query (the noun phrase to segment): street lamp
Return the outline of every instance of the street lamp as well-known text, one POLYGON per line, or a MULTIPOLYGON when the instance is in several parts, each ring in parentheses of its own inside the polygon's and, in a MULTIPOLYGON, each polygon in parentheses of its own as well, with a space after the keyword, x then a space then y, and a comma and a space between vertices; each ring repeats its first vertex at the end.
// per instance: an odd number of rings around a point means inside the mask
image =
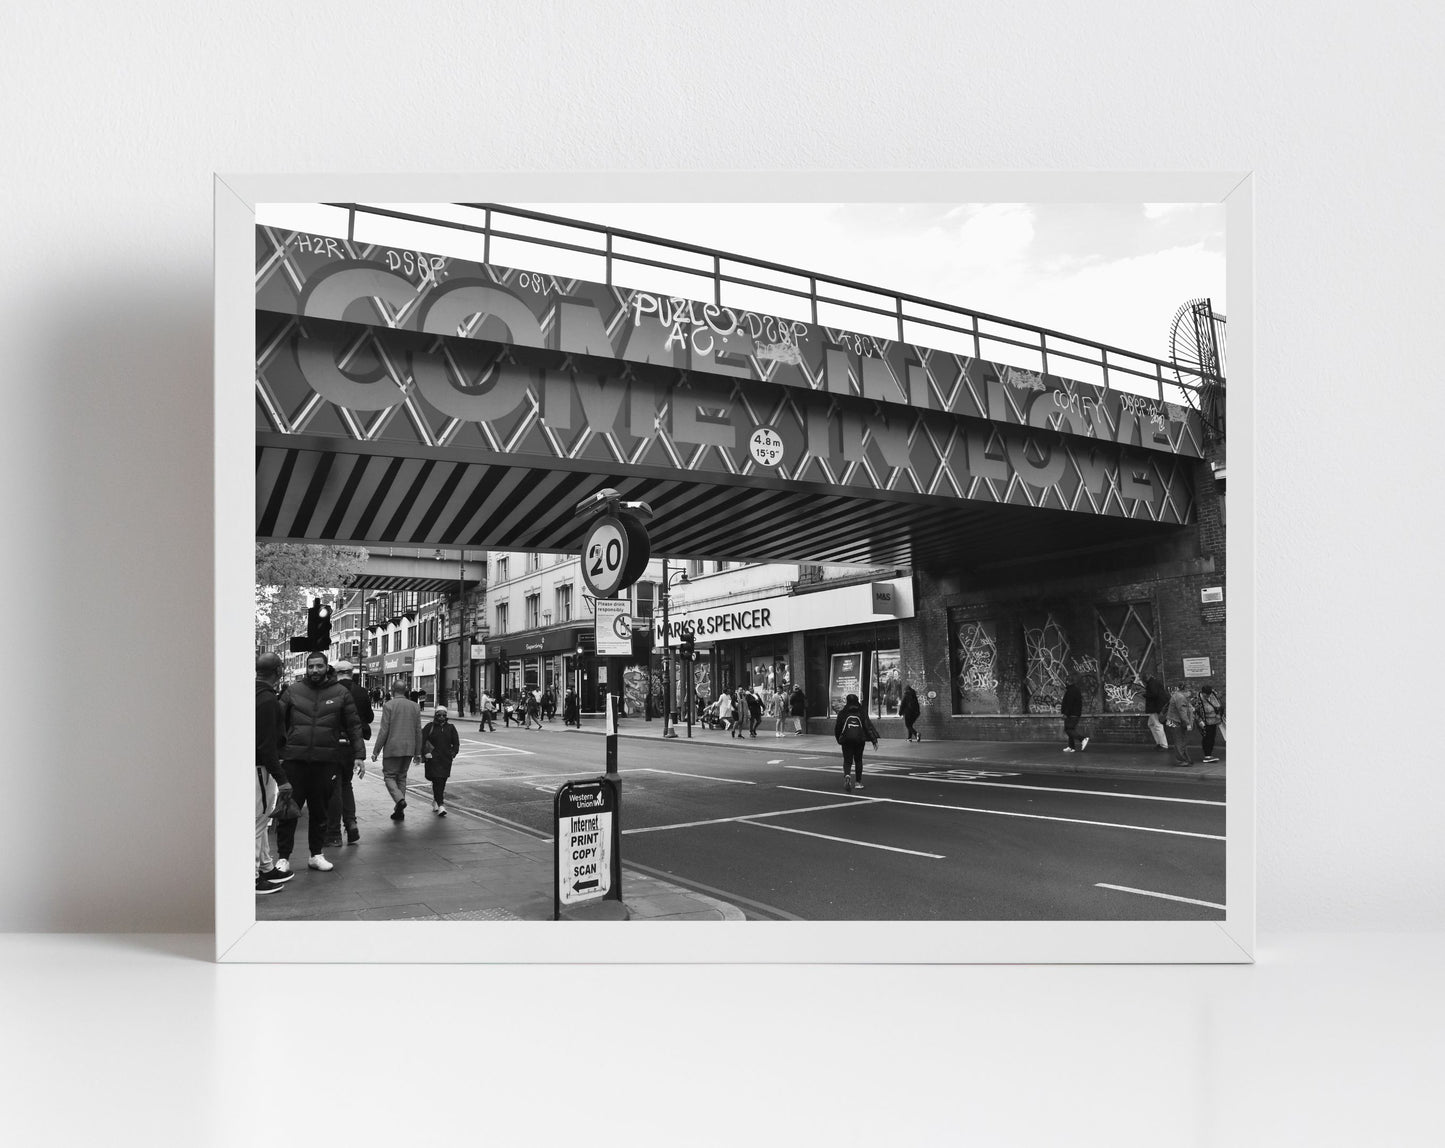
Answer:
MULTIPOLYGON (((664 738, 676 738, 677 734, 672 726, 673 678, 670 651, 670 634, 669 615, 670 591, 673 584, 669 571, 669 559, 663 558, 663 579, 660 591, 664 630, 664 677, 665 681, 664 700, 664 738)), ((678 573, 677 585, 688 585, 689 579, 685 569, 678 573)), ((690 733, 691 714, 689 714, 689 737, 690 733)))

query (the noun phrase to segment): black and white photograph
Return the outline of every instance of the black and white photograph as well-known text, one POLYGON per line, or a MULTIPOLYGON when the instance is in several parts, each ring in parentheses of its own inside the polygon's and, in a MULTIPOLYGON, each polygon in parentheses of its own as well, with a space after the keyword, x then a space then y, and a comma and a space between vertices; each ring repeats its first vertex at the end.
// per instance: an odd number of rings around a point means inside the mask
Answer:
POLYGON ((1249 744, 1229 738, 1227 462, 1229 391, 1224 202, 257 202, 254 226, 255 588, 256 661, 255 918, 267 922, 629 922, 1225 922, 1230 759, 1247 767, 1249 744))

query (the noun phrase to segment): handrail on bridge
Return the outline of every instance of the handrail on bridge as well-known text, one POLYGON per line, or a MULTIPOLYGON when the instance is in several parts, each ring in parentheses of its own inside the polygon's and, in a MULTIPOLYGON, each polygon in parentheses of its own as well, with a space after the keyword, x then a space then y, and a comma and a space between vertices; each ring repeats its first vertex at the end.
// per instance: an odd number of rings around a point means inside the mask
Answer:
POLYGON ((483 212, 481 225, 357 203, 332 203, 325 205, 347 211, 347 240, 354 241, 358 213, 482 235, 484 263, 489 263, 494 238, 604 258, 606 285, 612 286, 614 264, 639 265, 713 280, 713 304, 722 306, 722 287, 729 284, 807 300, 813 325, 819 325, 819 304, 879 315, 895 322, 898 340, 929 347, 927 340, 907 336, 905 324, 945 331, 971 339, 975 358, 986 358, 981 347, 985 341, 1016 347, 1038 356, 1042 372, 1073 377, 1066 370, 1050 369, 1051 358, 1086 364, 1098 370, 1105 390, 1139 391, 1114 385, 1110 376, 1121 375, 1152 385, 1155 399, 1165 401, 1165 387, 1182 393, 1186 404, 1199 411, 1202 392, 1225 381, 1197 376, 1198 381, 1186 382, 1184 377, 1195 373, 1180 365, 1079 336, 905 293, 887 291, 868 284, 643 233, 492 203, 471 203, 455 205, 483 212), (602 248, 496 228, 493 216, 512 217, 603 236, 602 248), (618 239, 704 257, 712 262, 711 271, 614 250, 618 239), (808 290, 724 273, 723 261, 808 280, 808 290), (820 293, 819 285, 862 292, 892 302, 889 308, 820 293), (960 317, 964 326, 905 312, 906 304, 960 317), (1028 341, 981 328, 979 323, 996 325, 1029 336, 1028 341), (1096 353, 1082 354, 1050 344, 1051 338, 1096 353))

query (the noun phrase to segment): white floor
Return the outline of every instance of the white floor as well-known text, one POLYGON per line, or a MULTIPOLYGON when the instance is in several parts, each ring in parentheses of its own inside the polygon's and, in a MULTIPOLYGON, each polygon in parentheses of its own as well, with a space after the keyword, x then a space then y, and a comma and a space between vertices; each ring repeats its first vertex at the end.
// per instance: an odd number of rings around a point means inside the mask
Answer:
POLYGON ((466 1144, 1111 1145, 1437 1145, 1445 1143, 1445 1116, 1437 1095, 1445 1078, 1445 935, 1261 936, 1256 966, 379 966, 215 966, 212 937, 0 935, 0 1138, 14 1145, 466 1144))

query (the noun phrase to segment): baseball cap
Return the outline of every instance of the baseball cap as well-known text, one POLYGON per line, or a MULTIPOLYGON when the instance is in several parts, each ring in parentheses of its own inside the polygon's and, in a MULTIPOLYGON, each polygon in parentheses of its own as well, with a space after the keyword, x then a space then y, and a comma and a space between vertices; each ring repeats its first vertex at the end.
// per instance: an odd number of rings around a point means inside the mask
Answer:
POLYGON ((345 660, 336 662, 334 668, 339 676, 351 673, 354 670, 351 662, 345 660))

